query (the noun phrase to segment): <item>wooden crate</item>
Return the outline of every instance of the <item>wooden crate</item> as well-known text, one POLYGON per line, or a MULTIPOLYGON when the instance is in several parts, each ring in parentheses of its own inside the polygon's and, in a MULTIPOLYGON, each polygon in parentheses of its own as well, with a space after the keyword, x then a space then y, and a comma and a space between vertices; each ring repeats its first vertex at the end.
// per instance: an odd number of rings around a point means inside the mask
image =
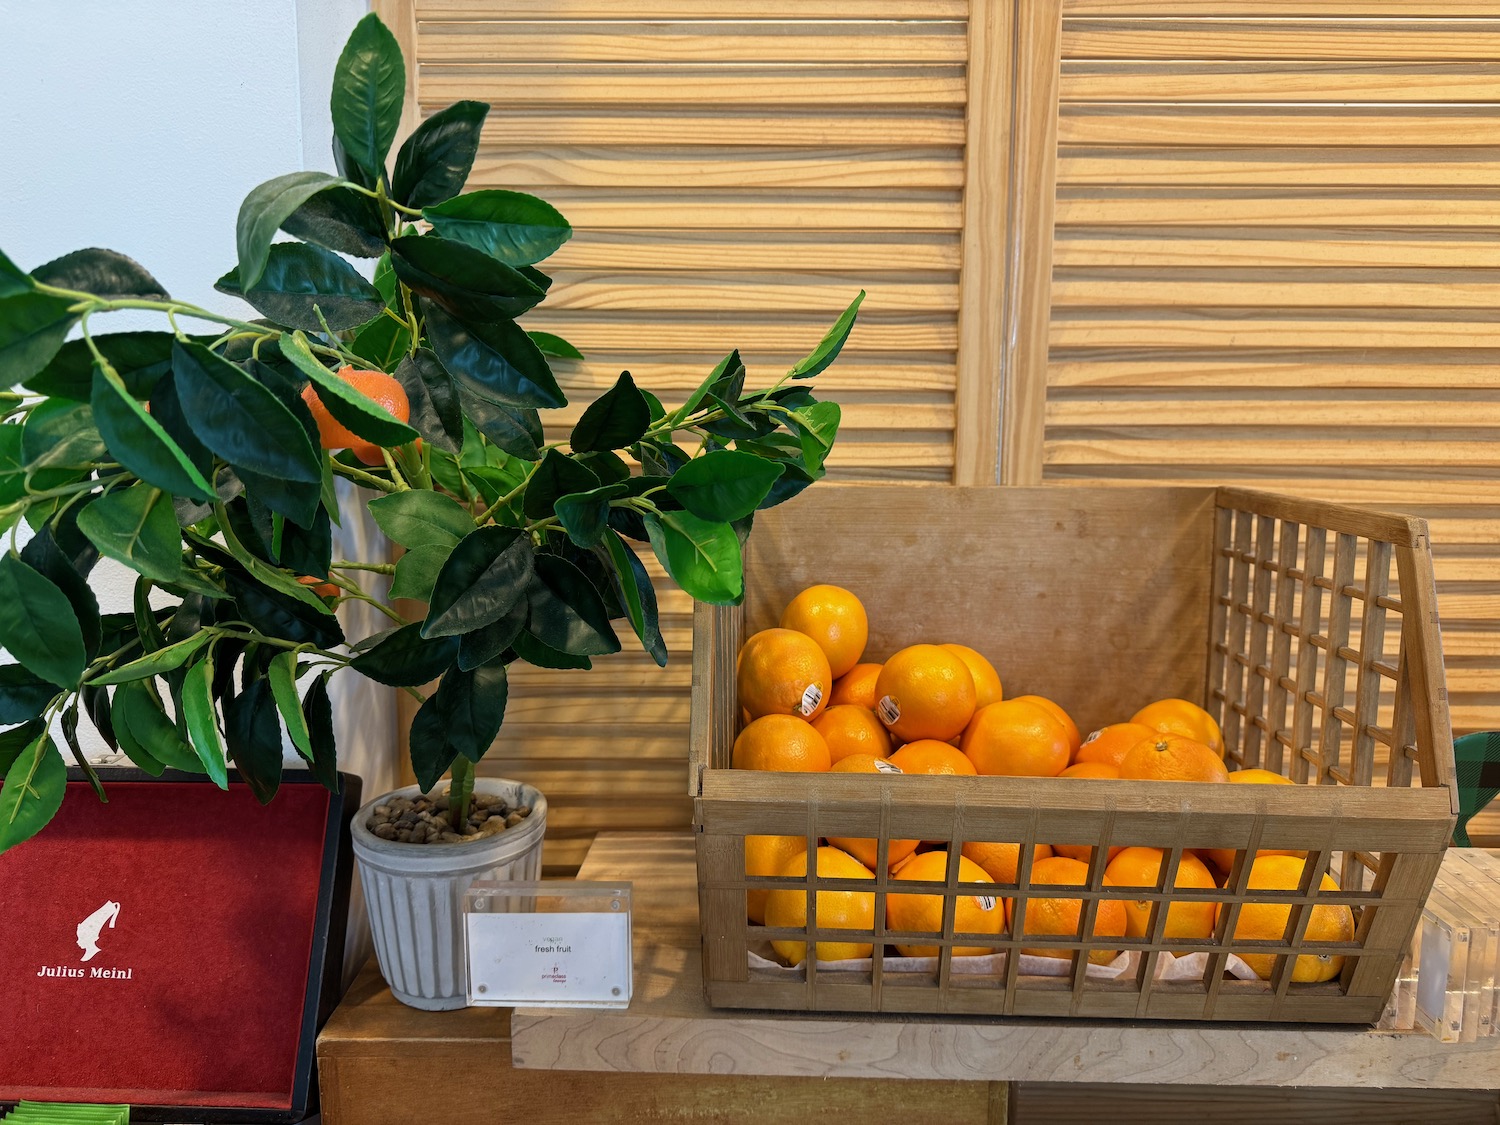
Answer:
POLYGON ((1453 759, 1426 525, 1419 519, 1229 488, 973 488, 823 484, 758 518, 746 552, 746 596, 742 607, 697 607, 694 631, 692 759, 705 991, 712 1006, 756 1009, 1368 1023, 1380 1015, 1456 819, 1453 759), (1222 724, 1230 767, 1267 767, 1306 785, 1244 786, 1067 779, 763 773, 728 769, 739 718, 733 671, 742 639, 772 625, 793 594, 815 581, 843 585, 861 597, 871 616, 870 660, 915 642, 961 642, 986 653, 1001 672, 1007 697, 1034 692, 1061 702, 1084 731, 1127 718, 1148 700, 1175 695, 1201 702, 1222 724), (1142 939, 1048 938, 1045 944, 1073 951, 1061 977, 1025 974, 1014 951, 1039 939, 963 937, 952 932, 956 897, 986 891, 1014 899, 1019 924, 1027 902, 1049 892, 1084 900, 1083 935, 1104 897, 1153 901, 1150 935, 1142 939), (880 869, 871 881, 746 878, 745 836, 878 837, 880 869), (955 854, 969 840, 1019 842, 1023 859, 1016 886, 960 884, 953 864, 944 883, 897 882, 882 873, 889 839, 941 841, 955 854), (1185 849, 1238 849, 1224 889, 1170 893, 1223 904, 1210 941, 1163 940, 1166 892, 1185 849), (944 895, 944 933, 919 940, 941 948, 931 970, 893 970, 884 898, 892 889, 944 895), (814 939, 868 940, 875 948, 868 970, 752 968, 748 950, 773 938, 814 939), (1028 888, 1033 843, 1096 844, 1086 888, 1028 888), (1151 845, 1168 851, 1157 890, 1124 892, 1102 884, 1108 845, 1151 845), (779 885, 805 889, 811 921, 805 930, 772 930, 746 921, 746 890, 779 885), (862 932, 818 928, 814 892, 834 889, 874 890, 875 928, 862 932), (1303 884, 1297 892, 1248 891, 1249 853, 1277 848, 1307 852, 1303 884), (1288 903, 1289 925, 1278 942, 1231 938, 1243 903, 1288 903), (1353 943, 1305 940, 1312 902, 1351 905, 1358 921, 1353 943), (1342 975, 1321 985, 1291 981, 1296 953, 1344 955, 1342 975), (1229 954, 1276 954, 1271 980, 1235 981, 1223 972, 1229 954), (1134 950, 1134 967, 1114 980, 1089 975, 1083 950, 1134 950), (1201 978, 1158 981, 1157 963, 1167 951, 1208 954, 1201 978), (954 945, 990 945, 1007 954, 991 973, 955 972, 954 945), (1314 891, 1328 871, 1342 890, 1314 891))

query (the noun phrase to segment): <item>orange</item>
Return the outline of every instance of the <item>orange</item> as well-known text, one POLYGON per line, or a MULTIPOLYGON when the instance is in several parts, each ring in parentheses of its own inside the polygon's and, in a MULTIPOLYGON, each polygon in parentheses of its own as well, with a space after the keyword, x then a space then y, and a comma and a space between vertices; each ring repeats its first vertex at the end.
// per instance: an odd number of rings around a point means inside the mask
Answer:
POLYGON ((299 584, 310 587, 317 596, 324 598, 339 596, 343 592, 340 587, 330 582, 326 582, 313 576, 299 576, 297 580, 299 584))
POLYGON ((812 638, 824 652, 834 677, 842 676, 856 666, 868 640, 868 623, 865 608, 857 597, 845 589, 830 585, 815 585, 804 590, 794 597, 784 610, 779 623, 782 628, 795 630, 812 638))
MULTIPOLYGON (((1016 884, 1021 844, 1013 842, 993 842, 971 841, 963 844, 962 855, 974 861, 998 884, 1016 884)), ((1033 845, 1033 864, 1054 854, 1052 848, 1044 844, 1033 845)))
POLYGON ((732 768, 791 772, 827 772, 831 764, 827 743, 811 724, 794 716, 782 715, 767 715, 751 722, 741 731, 734 744, 732 754, 732 768))
POLYGON ((1154 729, 1139 723, 1127 722, 1108 725, 1093 732, 1083 741, 1073 758, 1074 763, 1096 762, 1112 765, 1118 769, 1127 753, 1139 742, 1154 738, 1157 733, 1154 729))
MULTIPOLYGON (((745 837, 745 871, 747 876, 777 876, 794 855, 805 854, 808 841, 802 836, 752 835, 745 837)), ((770 888, 752 888, 747 891, 747 914, 750 921, 764 924, 766 901, 770 888)))
MULTIPOLYGON (((1128 847, 1110 860, 1105 873, 1106 880, 1122 887, 1157 889, 1166 853, 1161 849, 1148 847, 1128 847)), ((1217 906, 1216 902, 1182 900, 1168 906, 1163 936, 1167 938, 1206 939, 1213 935, 1217 906)), ((1214 889, 1217 885, 1212 874, 1200 859, 1185 852, 1181 857, 1174 881, 1175 888, 1214 889)), ((1128 900, 1124 903, 1128 937, 1145 937, 1151 932, 1151 900, 1128 900)))
POLYGON ((963 733, 960 748, 973 764, 978 774, 1013 776, 1057 776, 1068 764, 1071 752, 1067 731, 1052 713, 1035 703, 1019 698, 989 705, 977 711, 963 733))
POLYGON ((918 644, 902 649, 885 662, 877 678, 877 714, 898 741, 925 739, 949 740, 962 732, 974 713, 977 696, 973 677, 964 661, 955 653, 936 645, 918 644))
POLYGON ((883 665, 876 663, 859 663, 835 681, 828 700, 829 706, 847 704, 862 706, 874 712, 878 699, 875 690, 876 680, 883 665))
MULTIPOLYGON (((816 890, 815 895, 815 922, 819 931, 844 929, 874 931, 875 897, 874 893, 849 890, 816 890)), ((804 888, 777 888, 769 891, 765 911, 766 926, 776 928, 803 929, 807 928, 807 894, 804 888)), ((817 849, 814 869, 818 879, 874 879, 874 873, 838 848, 824 846, 817 849)), ((872 941, 825 941, 816 942, 815 957, 822 962, 870 957, 872 941)), ((806 941, 772 940, 772 947, 790 964, 799 964, 806 956, 806 941)), ((803 879, 807 872, 807 855, 805 851, 790 859, 779 875, 803 879)))
POLYGON ((1097 779, 1116 779, 1120 777, 1119 769, 1115 766, 1101 762, 1080 762, 1066 768, 1056 776, 1097 779))
MULTIPOLYGON (((1055 855, 1070 859, 1087 864, 1091 861, 1095 849, 1089 845, 1063 844, 1053 844, 1052 848, 1055 855)), ((1124 850, 1123 846, 1110 846, 1107 862, 1114 859, 1120 852, 1124 850)))
POLYGON ((1131 721, 1141 723, 1163 733, 1181 735, 1205 744, 1222 760, 1225 751, 1220 728, 1209 713, 1194 703, 1178 698, 1169 698, 1150 703, 1132 716, 1131 721))
POLYGON ((1003 686, 999 675, 991 663, 981 654, 968 646, 952 643, 947 643, 939 646, 958 655, 964 662, 968 668, 974 681, 976 690, 976 710, 1003 699, 1003 686))
MULTIPOLYGON (((1272 771, 1261 769, 1243 769, 1229 773, 1228 782, 1239 784, 1280 784, 1285 785, 1296 784, 1289 779, 1272 771)), ((1232 870, 1236 849, 1209 849, 1208 854, 1211 861, 1222 871, 1227 874, 1232 870)), ((1305 859, 1305 853, 1278 849, 1262 849, 1257 851, 1257 857, 1266 856, 1294 856, 1305 859)))
POLYGON ((736 678, 736 685, 740 704, 754 719, 771 714, 794 715, 810 720, 823 709, 833 682, 826 656, 814 640, 794 630, 774 628, 756 633, 746 641, 739 655, 736 678))
POLYGON ((1228 780, 1228 773, 1219 757, 1205 744, 1183 736, 1162 733, 1156 740, 1139 743, 1125 757, 1120 768, 1121 779, 1134 780, 1224 782, 1228 780))
MULTIPOLYGON (((1283 940, 1291 913, 1290 904, 1268 902, 1247 902, 1240 909, 1232 937, 1237 940, 1283 940)), ((1297 890, 1304 872, 1305 860, 1289 856, 1263 856, 1254 860, 1247 886, 1249 890, 1297 890)), ((1353 911, 1347 905, 1317 904, 1312 906, 1303 942, 1351 942, 1355 935, 1353 911)), ((1345 959, 1341 954, 1299 954, 1293 967, 1292 980, 1301 983, 1329 981, 1340 973, 1345 959)), ((1241 956, 1262 979, 1270 979, 1275 966, 1276 954, 1241 952, 1241 956)), ((1321 884, 1321 890, 1339 890, 1337 882, 1325 872, 1321 884)))
MULTIPOLYGON (((302 396, 316 422, 322 447, 330 450, 351 449, 362 462, 372 465, 383 464, 381 447, 358 436, 333 418, 319 396, 314 385, 310 383, 303 389, 302 396)), ((392 376, 379 371, 359 370, 347 365, 337 372, 337 377, 381 406, 401 422, 408 422, 410 415, 409 400, 401 383, 392 376)))
MULTIPOLYGON (((855 772, 900 774, 902 770, 888 761, 868 754, 851 754, 835 762, 831 772, 855 772)), ((873 838, 845 838, 831 837, 829 842, 852 855, 868 868, 875 869, 878 862, 877 840, 873 838)), ((918 846, 918 840, 893 839, 888 842, 887 855, 887 868, 893 869, 910 856, 918 846)))
POLYGON ((871 710, 851 704, 829 706, 812 721, 812 725, 826 739, 833 764, 851 754, 867 754, 880 758, 888 757, 891 749, 888 733, 871 710))
POLYGON ((908 743, 892 754, 888 761, 908 774, 951 775, 974 775, 976 771, 971 761, 957 749, 945 743, 930 739, 923 739, 908 743))
MULTIPOLYGON (((1027 896, 1023 937, 1043 936, 1080 937, 1084 903, 1081 899, 1037 897, 1027 896)), ((1054 885, 1083 886, 1088 882, 1088 868, 1084 863, 1064 857, 1057 856, 1037 862, 1032 868, 1031 883, 1033 887, 1054 885)), ((1090 937, 1107 939, 1126 936, 1126 915, 1123 902, 1115 899, 1100 899, 1098 904, 1090 937)), ((1048 957, 1070 958, 1073 951, 1052 947, 1023 948, 1022 953, 1048 957)), ((1117 954, 1116 950, 1093 950, 1088 954, 1090 962, 1107 965, 1117 954)), ((1015 909, 1013 899, 1007 902, 1007 923, 1013 923, 1015 909)), ((1105 886, 1112 886, 1107 876, 1103 881, 1105 886)))
MULTIPOLYGON (((887 895, 887 927, 897 932, 941 934, 943 929, 944 896, 936 893, 893 893, 887 895)), ((1000 899, 989 895, 959 894, 955 900, 953 934, 999 934, 1004 927, 1005 911, 1000 899)), ((895 874, 894 879, 942 883, 946 881, 949 852, 937 850, 916 855, 895 874)), ((975 862, 960 855, 958 874, 959 883, 992 883, 990 876, 975 862)), ((897 944, 898 952, 907 957, 938 957, 941 948, 935 945, 897 944)), ((951 954, 956 957, 988 955, 994 952, 994 947, 955 946, 951 954)))
POLYGON ((1080 746, 1082 739, 1078 728, 1065 709, 1051 699, 1037 695, 1021 695, 1013 698, 1035 704, 1052 714, 1063 726, 1067 733, 1071 752, 1076 753, 1080 746))

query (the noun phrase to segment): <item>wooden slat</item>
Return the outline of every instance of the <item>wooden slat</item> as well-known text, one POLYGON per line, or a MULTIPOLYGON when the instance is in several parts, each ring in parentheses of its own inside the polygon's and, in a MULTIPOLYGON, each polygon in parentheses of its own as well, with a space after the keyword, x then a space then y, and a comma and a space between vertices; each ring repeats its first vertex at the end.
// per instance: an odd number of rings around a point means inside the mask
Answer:
MULTIPOLYGON (((1279 19, 1185 18, 1166 0, 1156 8, 1161 18, 1138 17, 1127 20, 1093 19, 1077 15, 1065 21, 1063 49, 1067 57, 1143 59, 1250 59, 1323 61, 1332 59, 1420 61, 1491 62, 1500 56, 1500 21, 1489 19, 1405 19, 1313 18, 1279 19)), ((1254 10, 1247 5, 1234 14, 1249 15, 1254 10)), ((1426 14, 1442 15, 1435 3, 1426 14)))
POLYGON ((550 269, 653 269, 662 273, 754 269, 784 273, 789 262, 803 262, 820 269, 865 273, 876 272, 957 271, 960 257, 958 232, 862 231, 780 230, 760 231, 753 240, 736 233, 687 229, 645 231, 631 228, 587 232, 566 244, 547 263, 550 269))
POLYGON ((1250 102, 1347 103, 1351 101, 1408 102, 1491 102, 1500 100, 1500 67, 1493 62, 1451 63, 1370 62, 1332 63, 1317 61, 1281 62, 1124 61, 1081 59, 1063 64, 1059 95, 1065 102, 1115 101, 1185 103, 1202 101, 1216 103, 1250 102))
POLYGON ((1131 105, 1104 106, 1089 103, 1066 107, 1059 117, 1059 143, 1070 145, 1130 144, 1191 146, 1254 145, 1336 147, 1393 147, 1486 145, 1500 116, 1500 108, 1491 105, 1469 106, 1418 107, 1399 112, 1382 106, 1342 110, 1256 106, 1239 109, 1232 108, 1131 105))
MULTIPOLYGON (((1492 232, 1497 225, 1493 203, 1481 190, 1449 191, 1438 189, 1373 189, 1366 193, 1356 188, 1260 189, 1184 189, 1139 188, 1099 189, 1073 188, 1060 191, 1057 206, 1058 226, 1093 225, 1150 225, 1236 227, 1252 226, 1357 228, 1370 226, 1409 229, 1475 228, 1492 232)), ((1468 125, 1468 135, 1487 130, 1500 136, 1499 117, 1492 125, 1468 125)), ((1347 122, 1341 127, 1346 130, 1357 127, 1347 122)))
MULTIPOLYGON (((739 0, 715 5, 709 12, 700 0, 633 0, 626 6, 619 0, 508 0, 502 10, 491 0, 420 0, 418 7, 422 20, 502 19, 597 20, 617 19, 625 15, 644 21, 704 19, 706 15, 720 19, 848 19, 852 6, 845 0, 739 0)), ((862 0, 858 10, 870 19, 893 20, 962 19, 968 14, 967 0, 862 0)))
MULTIPOLYGON (((750 145, 784 147, 867 146, 883 145, 950 148, 964 143, 963 110, 937 108, 896 113, 818 112, 814 107, 798 112, 701 112, 681 106, 650 113, 628 107, 570 111, 539 106, 521 114, 488 118, 482 132, 482 144, 532 147, 546 142, 564 145, 659 145, 665 137, 684 147, 750 145)), ((424 100, 424 110, 441 108, 446 102, 424 100)))
MULTIPOLYGON (((1128 222, 1113 226, 1077 226, 1055 232, 1054 261, 1057 266, 1179 267, 1198 268, 1215 267, 1428 268, 1438 261, 1448 268, 1491 268, 1500 249, 1500 238, 1493 230, 1465 230, 1304 227, 1212 227, 1152 226, 1147 234, 1128 222)), ((1155 178, 1149 170, 1140 174, 1155 178)))
POLYGON ((1056 388, 1089 387, 1245 387, 1298 389, 1339 388, 1370 390, 1423 388, 1481 390, 1494 385, 1488 368, 1500 360, 1500 353, 1458 353, 1441 362, 1439 354, 1395 351, 1380 354, 1368 349, 1345 352, 1270 351, 1231 358, 1215 352, 1191 353, 1138 349, 1089 357, 1086 353, 1056 351, 1048 372, 1049 385, 1056 388))

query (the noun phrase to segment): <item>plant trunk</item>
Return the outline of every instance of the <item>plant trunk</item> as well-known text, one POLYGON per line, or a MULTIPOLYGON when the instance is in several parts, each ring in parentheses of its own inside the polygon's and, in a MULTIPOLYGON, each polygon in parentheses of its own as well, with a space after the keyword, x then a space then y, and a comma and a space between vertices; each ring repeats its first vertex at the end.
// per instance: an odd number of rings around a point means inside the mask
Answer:
POLYGON ((467 825, 474 786, 474 764, 461 755, 455 759, 451 769, 451 782, 449 792, 449 821, 454 831, 462 835, 466 834, 467 825))

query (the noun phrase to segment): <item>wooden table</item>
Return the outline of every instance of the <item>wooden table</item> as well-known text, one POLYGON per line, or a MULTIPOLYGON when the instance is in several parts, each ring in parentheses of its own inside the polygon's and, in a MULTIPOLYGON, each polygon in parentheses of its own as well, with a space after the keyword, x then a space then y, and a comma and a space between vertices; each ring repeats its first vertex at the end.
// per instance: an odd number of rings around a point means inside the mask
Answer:
MULTIPOLYGON (((1098 1115, 1105 1106, 1112 1124, 1200 1114, 1220 1125, 1242 1121, 1388 1122, 1442 1120, 1445 1125, 1496 1121, 1500 1113, 1500 1038, 1469 1045, 1441 1045, 1424 1034, 1284 1025, 1227 1025, 759 1014, 709 1009, 702 1000, 692 839, 687 835, 601 834, 580 871, 580 878, 632 881, 634 889, 635 992, 628 1010, 480 1009, 434 1014, 403 1008, 368 971, 321 1035, 318 1050, 327 1125, 408 1120, 377 1107, 413 1081, 471 1092, 490 1086, 506 1106, 526 1105, 529 1123, 674 1119, 723 1122, 806 1122, 854 1113, 853 1121, 1062 1123, 1098 1115)), ((495 1120, 465 1100, 471 1111, 443 1103, 444 1125, 495 1120)))

